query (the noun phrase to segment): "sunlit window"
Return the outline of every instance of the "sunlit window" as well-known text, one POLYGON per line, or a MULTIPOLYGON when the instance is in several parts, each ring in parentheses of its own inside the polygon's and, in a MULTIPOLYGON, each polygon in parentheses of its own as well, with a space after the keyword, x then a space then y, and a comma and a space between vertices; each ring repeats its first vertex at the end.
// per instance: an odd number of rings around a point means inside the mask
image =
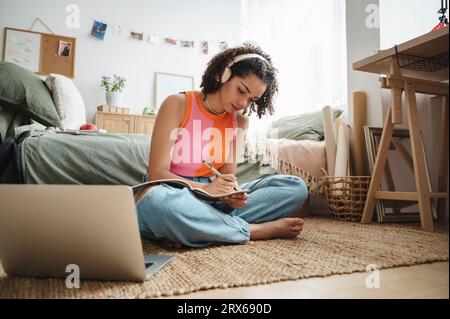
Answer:
MULTIPOLYGON (((242 0, 241 35, 241 41, 253 41, 260 45, 266 52, 270 54, 276 67, 280 71, 278 76, 280 87, 275 107, 275 115, 270 120, 285 116, 311 112, 320 110, 326 105, 347 109, 347 96, 345 14, 345 0, 242 0)), ((258 126, 267 125, 269 120, 263 121, 258 120, 258 126)), ((252 117, 252 122, 257 119, 252 117)))

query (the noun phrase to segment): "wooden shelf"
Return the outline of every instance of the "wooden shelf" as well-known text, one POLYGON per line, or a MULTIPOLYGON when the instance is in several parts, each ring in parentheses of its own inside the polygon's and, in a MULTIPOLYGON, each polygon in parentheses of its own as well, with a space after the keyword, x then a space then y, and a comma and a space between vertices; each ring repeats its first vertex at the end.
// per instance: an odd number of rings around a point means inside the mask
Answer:
POLYGON ((125 114, 113 113, 97 111, 95 117, 95 125, 100 129, 105 129, 109 133, 127 133, 131 134, 135 133, 146 134, 151 135, 155 122, 156 116, 152 115, 141 115, 125 114))

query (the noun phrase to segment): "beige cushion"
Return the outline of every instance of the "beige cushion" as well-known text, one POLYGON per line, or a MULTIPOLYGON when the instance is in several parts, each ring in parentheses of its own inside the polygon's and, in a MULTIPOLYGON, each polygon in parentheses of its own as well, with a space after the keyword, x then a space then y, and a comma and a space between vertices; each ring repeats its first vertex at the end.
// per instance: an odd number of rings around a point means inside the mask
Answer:
POLYGON ((58 113, 61 119, 63 129, 79 129, 81 125, 86 123, 86 109, 81 94, 73 83, 72 80, 62 75, 51 73, 45 81, 47 86, 50 90, 58 113))

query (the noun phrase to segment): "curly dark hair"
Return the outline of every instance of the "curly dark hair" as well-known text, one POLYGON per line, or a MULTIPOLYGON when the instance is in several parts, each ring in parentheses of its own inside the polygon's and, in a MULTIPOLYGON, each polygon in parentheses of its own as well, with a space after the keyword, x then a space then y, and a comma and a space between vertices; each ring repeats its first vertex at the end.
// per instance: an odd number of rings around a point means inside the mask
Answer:
POLYGON ((270 56, 263 51, 260 47, 252 43, 244 43, 243 45, 234 48, 230 48, 219 53, 210 60, 202 77, 201 87, 203 93, 207 94, 216 92, 223 85, 220 80, 227 65, 232 62, 235 57, 239 55, 253 53, 262 56, 268 63, 256 58, 243 60, 236 63, 231 66, 232 73, 231 77, 236 76, 244 77, 252 73, 260 78, 267 86, 267 87, 260 99, 251 104, 248 108, 244 110, 243 114, 255 112, 259 118, 266 114, 267 109, 271 116, 274 112, 273 101, 274 96, 278 91, 278 82, 276 78, 277 71, 273 66, 270 56))

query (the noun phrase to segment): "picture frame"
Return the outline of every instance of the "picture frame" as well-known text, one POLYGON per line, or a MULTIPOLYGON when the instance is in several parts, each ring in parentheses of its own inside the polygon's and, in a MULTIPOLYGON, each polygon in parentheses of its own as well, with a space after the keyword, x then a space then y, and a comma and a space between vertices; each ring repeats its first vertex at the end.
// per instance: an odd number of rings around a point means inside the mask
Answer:
POLYGON ((10 28, 5 28, 4 33, 4 42, 2 60, 6 62, 11 62, 36 73, 39 73, 41 69, 42 34, 35 32, 10 28))
POLYGON ((61 56, 70 56, 71 53, 72 43, 68 41, 64 41, 60 40, 59 42, 58 51, 58 55, 61 56))
POLYGON ((177 94, 184 91, 190 91, 194 90, 194 76, 161 72, 155 72, 154 97, 154 105, 157 110, 164 100, 166 98, 170 95, 177 94))
MULTIPOLYGON (((413 163, 411 155, 411 149, 410 138, 408 129, 394 129, 391 144, 388 150, 388 155, 386 160, 385 169, 381 182, 377 190, 384 191, 399 191, 412 192, 416 191, 413 163), (395 176, 391 173, 395 170, 395 176)), ((404 201, 377 199, 376 204, 377 219, 379 223, 388 222, 420 222, 420 215, 417 201, 404 201)), ((380 142, 383 129, 379 127, 364 126, 364 130, 368 159, 369 169, 372 176, 376 157, 380 142)), ((432 202, 433 217, 436 218, 436 203, 432 202)), ((429 176, 428 169, 427 170, 427 176, 429 176)))

